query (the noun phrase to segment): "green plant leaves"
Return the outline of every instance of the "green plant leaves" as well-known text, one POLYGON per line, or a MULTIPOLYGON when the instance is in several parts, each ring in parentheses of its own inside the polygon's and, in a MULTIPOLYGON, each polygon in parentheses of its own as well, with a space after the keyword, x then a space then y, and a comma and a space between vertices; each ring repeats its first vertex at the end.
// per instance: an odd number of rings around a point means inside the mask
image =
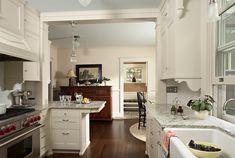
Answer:
POLYGON ((201 100, 200 111, 206 110, 206 103, 202 101, 201 100))
POLYGON ((207 95, 205 95, 205 98, 200 99, 200 98, 195 100, 191 100, 188 102, 188 106, 191 106, 191 109, 197 111, 205 111, 203 110, 211 111, 213 108, 213 103, 215 102, 213 98, 211 96, 207 95))

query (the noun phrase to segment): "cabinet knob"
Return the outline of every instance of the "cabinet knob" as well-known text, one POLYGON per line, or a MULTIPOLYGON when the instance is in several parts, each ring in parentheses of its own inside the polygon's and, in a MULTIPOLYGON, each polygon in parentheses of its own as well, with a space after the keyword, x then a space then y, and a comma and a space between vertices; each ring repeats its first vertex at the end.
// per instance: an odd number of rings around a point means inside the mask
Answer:
POLYGON ((27 72, 26 68, 24 71, 27 72))

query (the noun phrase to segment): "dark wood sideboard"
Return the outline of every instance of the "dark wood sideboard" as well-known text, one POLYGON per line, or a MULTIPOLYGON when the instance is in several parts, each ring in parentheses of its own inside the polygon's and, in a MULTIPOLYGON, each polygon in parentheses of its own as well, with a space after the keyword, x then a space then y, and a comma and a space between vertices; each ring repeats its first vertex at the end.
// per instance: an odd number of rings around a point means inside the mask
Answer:
POLYGON ((93 120, 98 120, 111 121, 112 119, 112 87, 110 86, 71 86, 73 87, 65 86, 61 86, 61 94, 72 95, 72 100, 75 100, 74 94, 75 92, 80 93, 82 93, 83 97, 89 98, 89 99, 97 101, 106 101, 106 104, 104 108, 98 113, 94 113, 90 114, 90 119, 93 120))

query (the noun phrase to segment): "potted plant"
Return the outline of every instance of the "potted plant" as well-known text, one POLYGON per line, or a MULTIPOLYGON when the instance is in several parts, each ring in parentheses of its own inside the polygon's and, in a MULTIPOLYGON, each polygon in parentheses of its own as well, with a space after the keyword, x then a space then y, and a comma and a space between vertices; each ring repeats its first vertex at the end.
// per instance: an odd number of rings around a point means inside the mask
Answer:
POLYGON ((106 86, 106 82, 111 80, 109 78, 103 77, 102 81, 104 81, 104 85, 106 86))
POLYGON ((195 111, 195 116, 200 119, 206 119, 209 114, 209 113, 213 108, 213 103, 215 102, 213 98, 211 96, 207 95, 204 96, 206 97, 202 98, 191 100, 186 104, 190 107, 191 107, 191 109, 195 111))

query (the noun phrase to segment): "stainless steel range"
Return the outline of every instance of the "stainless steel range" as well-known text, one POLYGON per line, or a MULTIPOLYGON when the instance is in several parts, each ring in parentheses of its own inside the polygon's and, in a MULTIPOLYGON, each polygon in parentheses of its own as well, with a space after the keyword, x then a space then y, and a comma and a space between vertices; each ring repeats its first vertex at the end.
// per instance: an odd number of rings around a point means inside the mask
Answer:
POLYGON ((40 112, 34 109, 24 108, 8 108, 6 114, 2 115, 0 115, 0 157, 3 158, 35 158, 39 157, 40 142, 39 137, 39 130, 41 126, 39 123, 40 119, 40 112))

